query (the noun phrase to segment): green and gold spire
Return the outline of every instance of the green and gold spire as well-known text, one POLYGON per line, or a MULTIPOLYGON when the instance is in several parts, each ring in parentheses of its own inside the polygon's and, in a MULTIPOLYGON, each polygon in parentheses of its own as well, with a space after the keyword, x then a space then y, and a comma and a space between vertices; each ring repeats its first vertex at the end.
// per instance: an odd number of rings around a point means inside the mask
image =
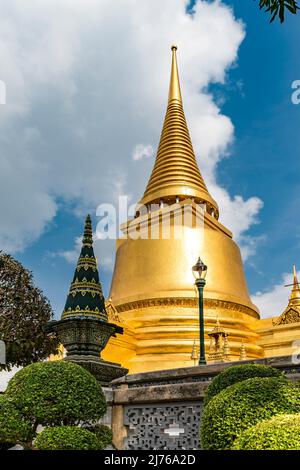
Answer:
POLYGON ((107 321, 107 313, 105 307, 105 300, 103 294, 98 272, 97 261, 94 254, 93 246, 92 225, 90 215, 88 215, 85 222, 84 232, 81 251, 76 268, 62 316, 62 318, 78 316, 92 316, 107 321))

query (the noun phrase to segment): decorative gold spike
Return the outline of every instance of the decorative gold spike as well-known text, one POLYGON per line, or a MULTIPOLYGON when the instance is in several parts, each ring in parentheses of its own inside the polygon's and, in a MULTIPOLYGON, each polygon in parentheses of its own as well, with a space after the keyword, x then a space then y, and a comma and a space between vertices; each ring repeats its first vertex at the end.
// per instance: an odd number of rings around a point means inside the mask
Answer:
POLYGON ((300 304, 300 288, 299 283, 297 278, 297 274, 296 267, 297 266, 293 265, 293 285, 290 297, 290 301, 289 304, 293 305, 297 304, 296 305, 300 304))
POLYGON ((293 276, 294 284, 297 283, 298 285, 297 274, 296 269, 296 265, 294 263, 293 268, 293 276))
POLYGON ((171 48, 172 52, 172 57, 171 76, 170 81, 169 94, 168 101, 169 103, 174 100, 178 101, 182 104, 182 98, 181 94, 179 76, 178 72, 177 59, 176 54, 177 48, 178 47, 173 45, 171 48))
POLYGON ((226 361, 230 361, 230 349, 228 339, 228 335, 227 332, 224 336, 223 341, 223 360, 226 361))
POLYGON ((286 308, 282 314, 275 320, 273 320, 273 325, 276 326, 284 324, 295 323, 300 322, 300 288, 297 276, 296 266, 293 264, 293 281, 292 288, 288 304, 286 308))
POLYGON ((245 348, 244 341, 242 338, 242 341, 240 349, 240 356, 239 360, 242 361, 248 360, 247 359, 246 350, 245 348))
POLYGON ((217 204, 213 199, 209 193, 199 170, 190 137, 183 109, 176 54, 176 46, 172 46, 172 63, 168 105, 160 141, 157 153, 155 164, 144 195, 140 203, 144 205, 155 204, 163 200, 169 203, 174 203, 178 200, 183 199, 194 198, 195 202, 207 204, 208 212, 214 212, 216 219, 219 213, 217 204))
POLYGON ((194 339, 191 355, 191 360, 195 361, 194 362, 194 367, 196 364, 196 362, 199 356, 198 353, 196 345, 196 341, 194 339))

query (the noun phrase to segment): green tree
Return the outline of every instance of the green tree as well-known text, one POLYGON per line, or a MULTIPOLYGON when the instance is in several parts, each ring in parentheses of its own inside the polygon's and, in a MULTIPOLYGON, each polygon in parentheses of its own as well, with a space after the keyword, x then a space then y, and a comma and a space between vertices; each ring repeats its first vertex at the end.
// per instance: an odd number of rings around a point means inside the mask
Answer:
POLYGON ((25 443, 32 438, 32 428, 31 423, 24 419, 19 411, 14 405, 11 399, 8 398, 4 395, 0 395, 0 449, 5 450, 11 447, 17 443, 25 445, 25 443))
POLYGON ((112 444, 113 436, 112 430, 107 426, 102 424, 98 424, 94 425, 89 425, 84 428, 95 434, 97 438, 102 449, 104 449, 108 446, 112 444))
POLYGON ((9 382, 5 395, 11 398, 24 417, 32 422, 35 428, 39 425, 47 426, 68 425, 76 425, 82 422, 94 422, 101 418, 106 410, 106 400, 101 387, 92 374, 82 367, 74 363, 60 360, 32 364, 17 372, 9 382))
MULTIPOLYGON (((9 381, 5 396, 14 406, 25 421, 30 423, 31 429, 30 439, 24 446, 28 448, 32 448, 32 442, 35 436, 39 425, 55 427, 76 427, 80 424, 86 427, 94 425, 104 414, 106 410, 106 400, 101 387, 92 374, 82 367, 71 362, 59 360, 31 364, 15 374, 13 378, 9 381)), ((96 431, 92 434, 97 441, 98 448, 103 448, 109 436, 105 433, 98 437, 96 431)), ((71 436, 75 436, 76 430, 71 436)), ((54 434, 60 436, 63 434, 54 434)))
POLYGON ((214 378, 208 387, 205 395, 204 404, 207 405, 210 400, 224 389, 234 384, 250 378, 259 377, 282 377, 284 380, 284 376, 281 371, 270 366, 265 365, 261 364, 243 364, 239 365, 230 367, 219 374, 214 378))
POLYGON ((285 15, 286 11, 287 11, 295 15, 299 9, 298 0, 259 0, 259 8, 270 14, 270 22, 274 21, 276 17, 279 17, 281 23, 283 23, 285 19, 285 15))
POLYGON ((9 255, 0 252, 0 339, 4 341, 6 345, 6 366, 1 366, 10 369, 12 365, 21 366, 46 358, 49 354, 57 352, 58 344, 58 340, 54 335, 50 336, 45 333, 43 329, 44 325, 53 318, 53 312, 49 302, 40 289, 34 285, 32 273, 23 267, 22 264, 9 255))
POLYGON ((98 440, 96 435, 86 429, 69 426, 61 426, 59 427, 55 427, 45 428, 37 437, 34 444, 34 447, 39 450, 103 450, 98 440))
POLYGON ((300 413, 300 388, 279 377, 265 377, 263 378, 251 378, 227 387, 211 399, 209 403, 205 406, 201 426, 201 439, 202 447, 206 450, 226 450, 231 448, 236 438, 240 436, 243 431, 263 420, 281 414, 293 414, 300 413))
POLYGON ((244 431, 234 443, 233 450, 300 450, 300 414, 283 415, 278 415, 268 420, 264 420, 244 431))

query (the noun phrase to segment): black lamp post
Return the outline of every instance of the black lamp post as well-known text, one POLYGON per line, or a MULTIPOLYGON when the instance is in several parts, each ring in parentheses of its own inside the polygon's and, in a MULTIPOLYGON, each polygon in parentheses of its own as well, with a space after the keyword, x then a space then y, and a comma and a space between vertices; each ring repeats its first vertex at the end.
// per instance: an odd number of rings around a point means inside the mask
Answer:
POLYGON ((199 365, 206 365, 205 352, 204 329, 204 325, 203 302, 203 293, 206 282, 205 279, 207 272, 207 267, 202 261, 199 256, 197 263, 193 266, 192 270, 195 278, 195 284, 197 287, 199 295, 199 332, 200 346, 199 365))

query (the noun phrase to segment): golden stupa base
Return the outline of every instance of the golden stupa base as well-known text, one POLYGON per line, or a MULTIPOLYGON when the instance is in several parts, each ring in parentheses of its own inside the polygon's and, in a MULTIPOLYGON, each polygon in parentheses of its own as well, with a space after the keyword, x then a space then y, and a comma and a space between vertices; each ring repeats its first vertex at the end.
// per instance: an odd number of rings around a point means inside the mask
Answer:
MULTIPOLYGON (((132 309, 124 312, 118 312, 120 322, 123 317, 122 326, 124 330, 124 334, 111 339, 103 354, 104 359, 121 362, 123 366, 129 369, 129 373, 136 373, 192 366, 191 352, 195 341, 198 342, 199 332, 199 318, 196 298, 176 299, 153 299, 148 302, 144 302, 144 308, 141 302, 137 305, 132 305, 132 309)), ((217 314, 220 322, 230 337, 230 361, 239 360, 241 343, 244 339, 247 351, 247 358, 254 359, 264 357, 263 348, 256 344, 260 337, 254 330, 257 321, 247 313, 247 309, 243 312, 243 306, 228 302, 205 299, 204 305, 205 311, 205 331, 209 333, 215 325, 217 314)), ((209 350, 210 340, 207 334, 205 339, 207 354, 209 350)))

